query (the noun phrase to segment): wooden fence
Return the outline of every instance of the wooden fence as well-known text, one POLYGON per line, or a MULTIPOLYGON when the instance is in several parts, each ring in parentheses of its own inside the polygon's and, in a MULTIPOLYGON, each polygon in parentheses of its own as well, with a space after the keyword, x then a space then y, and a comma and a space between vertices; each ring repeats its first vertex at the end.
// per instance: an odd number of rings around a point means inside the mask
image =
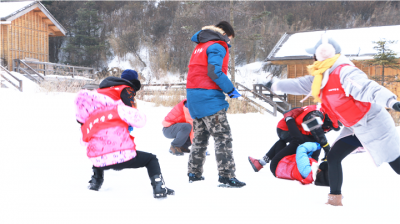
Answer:
POLYGON ((0 66, 1 70, 5 71, 7 74, 17 81, 19 85, 17 85, 14 83, 12 81, 2 74, 1 75, 5 81, 6 80, 8 82, 20 91, 22 92, 23 91, 23 87, 22 80, 19 79, 13 75, 5 68, 1 65, 0 66))
POLYGON ((72 76, 73 79, 75 75, 85 76, 86 77, 91 77, 95 74, 93 74, 94 69, 92 68, 83 67, 67 65, 60 64, 47 62, 31 61, 16 59, 13 60, 13 65, 14 71, 19 72, 23 69, 24 69, 29 66, 30 67, 37 73, 42 73, 44 76, 49 75, 55 75, 68 76, 68 75, 72 76))

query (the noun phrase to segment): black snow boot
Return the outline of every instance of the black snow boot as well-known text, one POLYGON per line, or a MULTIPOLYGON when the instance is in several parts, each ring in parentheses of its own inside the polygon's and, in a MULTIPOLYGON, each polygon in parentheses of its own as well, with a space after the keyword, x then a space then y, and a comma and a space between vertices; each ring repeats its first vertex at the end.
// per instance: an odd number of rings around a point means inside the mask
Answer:
POLYGON ((90 182, 89 180, 90 186, 89 184, 89 189, 92 190, 98 191, 101 187, 103 183, 104 179, 104 171, 95 167, 93 167, 93 170, 94 174, 92 176, 90 182))
POLYGON ((235 178, 231 178, 219 176, 219 180, 218 180, 221 184, 220 183, 219 187, 236 188, 240 188, 246 185, 244 182, 241 182, 234 177, 235 178))
POLYGON ((175 191, 166 187, 162 176, 160 173, 159 175, 155 175, 150 178, 151 180, 151 184, 153 188, 153 194, 154 198, 160 198, 167 197, 167 195, 174 195, 175 193, 175 191))
POLYGON ((205 179, 203 176, 197 177, 194 173, 190 173, 188 174, 189 178, 189 183, 193 183, 195 181, 200 181, 205 179))

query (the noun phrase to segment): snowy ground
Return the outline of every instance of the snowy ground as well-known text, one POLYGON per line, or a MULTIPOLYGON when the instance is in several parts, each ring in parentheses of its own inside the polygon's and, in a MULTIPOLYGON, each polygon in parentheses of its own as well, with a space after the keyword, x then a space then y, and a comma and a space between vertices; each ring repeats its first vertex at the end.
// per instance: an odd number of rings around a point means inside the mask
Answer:
MULTIPOLYGON (((303 186, 298 182, 274 178, 268 167, 255 174, 247 160, 247 156, 262 157, 277 139, 276 132, 276 124, 281 117, 276 118, 268 114, 250 114, 228 115, 233 135, 233 147, 238 179, 247 183, 245 187, 238 189, 218 188, 218 177, 212 138, 209 147, 211 154, 207 159, 204 168, 205 181, 188 184, 187 170, 188 154, 181 157, 173 156, 168 151, 171 141, 163 137, 161 122, 171 108, 155 107, 150 103, 139 101, 138 108, 146 113, 148 120, 146 127, 132 131, 139 150, 155 153, 159 159, 166 185, 176 191, 176 195, 163 199, 153 199, 152 188, 145 169, 114 171, 106 171, 103 188, 98 192, 91 191, 86 188, 91 175, 91 163, 87 157, 85 148, 79 144, 80 128, 75 120, 73 102, 75 94, 63 93, 20 92, 2 88, 0 92, 0 142, 1 146, 0 167, 0 223, 162 223, 234 223, 395 223, 399 222, 400 179, 386 163, 377 169, 367 153, 351 155, 344 160, 343 208, 325 205, 330 188, 311 185, 303 186)), ((334 132, 327 135, 331 143, 338 134, 334 132)))

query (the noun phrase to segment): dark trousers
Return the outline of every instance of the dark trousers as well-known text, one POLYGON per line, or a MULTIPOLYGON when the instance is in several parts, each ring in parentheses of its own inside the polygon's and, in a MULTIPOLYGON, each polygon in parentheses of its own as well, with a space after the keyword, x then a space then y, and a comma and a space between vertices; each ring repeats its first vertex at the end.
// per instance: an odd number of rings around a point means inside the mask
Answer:
POLYGON ((191 141, 189 136, 192 129, 192 126, 188 123, 177 123, 168 127, 164 127, 163 129, 163 133, 165 137, 170 139, 174 139, 171 143, 172 146, 179 147, 187 148, 191 145, 191 141))
MULTIPOLYGON (((288 131, 284 131, 278 128, 277 129, 277 133, 279 138, 280 138, 271 148, 266 155, 267 155, 269 159, 271 159, 270 165, 270 169, 273 175, 276 176, 275 172, 279 162, 285 157, 291 155, 296 154, 297 148, 300 144, 300 143, 307 142, 315 142, 315 139, 310 135, 302 135, 303 142, 300 142, 293 139, 290 135, 288 131), (286 145, 288 141, 289 143, 290 144, 286 145)), ((318 150, 313 153, 312 158, 313 158, 318 161, 320 150, 318 150)))
MULTIPOLYGON (((341 139, 337 142, 333 146, 328 155, 328 169, 330 189, 330 193, 335 195, 341 194, 341 190, 343 179, 343 173, 341 163, 343 159, 357 148, 363 146, 360 142, 357 137, 352 135, 341 139)), ((393 170, 398 174, 400 174, 400 156, 397 159, 389 163, 393 170)))
POLYGON ((286 147, 287 143, 291 141, 292 139, 288 131, 283 131, 282 129, 278 128, 277 129, 277 134, 279 138, 279 139, 270 149, 266 154, 270 159, 274 158, 277 153, 281 150, 286 147))
POLYGON ((93 169, 106 170, 112 169, 115 170, 121 170, 129 168, 135 168, 133 169, 139 168, 146 167, 149 177, 153 177, 152 176, 161 174, 160 166, 157 158, 156 155, 150 153, 139 151, 137 151, 137 156, 134 158, 128 161, 121 163, 107 166, 103 167, 94 167, 93 165, 93 169))

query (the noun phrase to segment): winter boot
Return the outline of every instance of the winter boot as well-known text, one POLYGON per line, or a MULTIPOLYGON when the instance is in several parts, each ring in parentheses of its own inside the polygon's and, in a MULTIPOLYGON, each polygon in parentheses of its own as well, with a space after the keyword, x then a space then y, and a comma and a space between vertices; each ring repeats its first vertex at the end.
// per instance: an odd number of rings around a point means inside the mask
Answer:
POLYGON ((342 202, 343 196, 341 194, 339 195, 328 194, 328 202, 324 204, 327 204, 335 206, 343 206, 342 202))
POLYGON ((184 153, 190 153, 190 149, 187 147, 180 147, 181 151, 184 153))
POLYGON ((258 160, 253 158, 249 156, 248 159, 251 165, 255 172, 256 172, 260 171, 263 167, 258 160))
POLYGON ((218 180, 221 184, 220 183, 219 187, 236 188, 240 188, 246 185, 244 182, 241 182, 234 177, 229 179, 228 177, 219 176, 219 180, 218 180))
POLYGON ((200 181, 205 179, 203 176, 197 177, 194 173, 190 173, 188 174, 189 178, 189 183, 193 183, 195 181, 200 181))
POLYGON ((90 181, 89 182, 90 184, 88 188, 91 190, 93 190, 98 191, 101 187, 103 183, 104 179, 104 171, 95 167, 93 167, 93 170, 94 174, 92 176, 90 181))
POLYGON ((151 184, 153 188, 153 194, 154 198, 160 198, 167 197, 167 195, 174 195, 175 193, 175 191, 166 187, 162 176, 160 173, 159 175, 155 175, 150 178, 151 180, 151 184))
POLYGON ((179 156, 183 155, 183 153, 181 149, 182 148, 176 147, 171 145, 169 152, 173 154, 174 155, 179 156))

